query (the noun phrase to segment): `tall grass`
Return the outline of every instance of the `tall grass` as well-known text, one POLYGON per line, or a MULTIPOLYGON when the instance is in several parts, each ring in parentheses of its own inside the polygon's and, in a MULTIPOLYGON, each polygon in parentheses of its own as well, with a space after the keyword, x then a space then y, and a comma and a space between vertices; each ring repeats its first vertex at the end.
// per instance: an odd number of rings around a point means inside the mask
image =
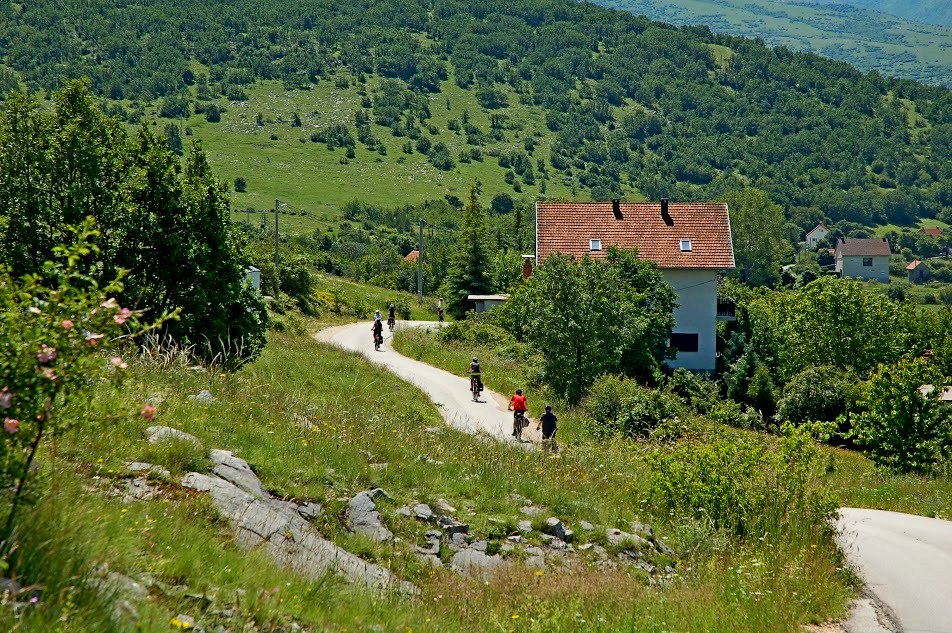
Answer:
MULTIPOLYGON (((41 632, 50 623, 65 621, 62 630, 122 630, 167 631, 178 612, 199 616, 203 608, 183 593, 213 595, 215 609, 229 609, 231 629, 276 630, 294 621, 311 630, 366 630, 377 624, 389 631, 576 630, 793 631, 798 623, 819 621, 840 614, 852 589, 833 547, 819 540, 813 550, 798 540, 739 542, 695 519, 652 515, 648 502, 648 470, 639 445, 620 440, 599 444, 569 438, 559 458, 473 438, 445 426, 433 405, 416 389, 358 357, 292 334, 274 334, 262 357, 233 375, 174 359, 151 359, 133 366, 134 378, 123 391, 100 390, 92 409, 76 413, 87 421, 46 451, 47 496, 22 522, 17 574, 52 587, 30 615, 15 616, 0 606, 4 624, 41 632), (601 570, 586 564, 537 572, 516 566, 485 582, 421 565, 414 550, 427 526, 394 512, 409 501, 449 500, 475 536, 498 546, 524 516, 519 509, 524 503, 515 492, 576 528, 583 519, 600 526, 626 528, 631 520, 652 521, 658 534, 681 554, 676 581, 667 586, 652 586, 641 572, 601 570), (230 528, 221 521, 207 499, 175 486, 178 473, 206 467, 204 453, 208 448, 225 448, 248 460, 266 486, 279 496, 322 502, 328 514, 315 522, 324 535, 420 586, 421 598, 371 597, 334 578, 310 583, 275 566, 262 552, 236 549, 230 528), (393 545, 379 545, 345 532, 343 518, 347 498, 356 491, 382 486, 395 500, 380 502, 384 519, 400 540, 393 545), (97 576, 104 567, 142 581, 152 579, 148 598, 134 601, 140 619, 106 622, 118 597, 89 592, 84 575, 97 576), (122 503, 126 462, 147 459, 173 469, 172 481, 153 479, 165 492, 153 501, 122 503), (185 430, 200 439, 201 448, 151 446, 144 439, 144 427, 160 423, 185 430), (218 400, 204 405, 186 397, 207 388, 218 400), (139 413, 145 400, 158 406, 155 421, 144 420, 139 413)), ((578 544, 603 541, 605 532, 576 530, 578 544)))

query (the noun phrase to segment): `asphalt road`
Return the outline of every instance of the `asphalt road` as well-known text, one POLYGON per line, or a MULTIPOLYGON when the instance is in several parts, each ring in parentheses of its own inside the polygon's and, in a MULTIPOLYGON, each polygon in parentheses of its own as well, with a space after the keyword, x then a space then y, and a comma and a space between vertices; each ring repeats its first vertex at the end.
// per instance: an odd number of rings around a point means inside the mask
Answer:
POLYGON ((892 627, 905 633, 952 633, 952 522, 943 520, 880 510, 840 508, 840 545, 867 585, 867 589, 885 609, 896 626, 892 627))
MULTIPOLYGON (((506 410, 509 398, 486 389, 482 392, 479 402, 473 402, 469 387, 469 379, 465 372, 466 367, 461 367, 457 375, 401 355, 392 348, 392 334, 384 328, 384 343, 379 352, 374 350, 370 321, 323 329, 316 336, 317 340, 329 343, 347 350, 360 353, 374 363, 383 366, 396 375, 424 391, 437 406, 447 423, 455 428, 471 434, 484 434, 498 440, 512 441, 512 413, 506 410)), ((413 327, 439 328, 438 322, 410 321, 397 321, 397 329, 413 327)), ((524 430, 524 438, 530 441, 540 440, 534 424, 524 430)))

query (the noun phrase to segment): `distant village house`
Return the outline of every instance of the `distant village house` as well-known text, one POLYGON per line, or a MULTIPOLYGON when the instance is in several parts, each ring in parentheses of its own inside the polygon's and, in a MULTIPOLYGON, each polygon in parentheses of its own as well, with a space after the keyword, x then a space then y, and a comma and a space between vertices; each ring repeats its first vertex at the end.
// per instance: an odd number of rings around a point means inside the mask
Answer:
POLYGON ((818 225, 805 234, 805 247, 808 249, 813 250, 817 248, 819 243, 821 242, 829 235, 830 231, 823 223, 819 223, 818 225))
POLYGON ((836 244, 835 253, 835 270, 843 277, 865 280, 871 280, 885 283, 889 283, 889 260, 891 253, 888 242, 884 239, 841 238, 836 244))
POLYGON ((637 249, 639 257, 655 262, 677 295, 678 306, 674 312, 675 322, 669 345, 676 350, 676 358, 668 362, 671 366, 706 372, 714 372, 716 353, 716 320, 733 319, 733 303, 718 301, 718 273, 735 268, 727 204, 721 203, 676 203, 663 199, 658 203, 632 203, 616 201, 603 203, 541 202, 536 203, 536 256, 538 265, 544 266, 546 257, 555 253, 602 258, 608 248, 637 249))
POLYGON ((908 281, 912 283, 924 283, 928 279, 930 272, 925 262, 918 260, 914 260, 906 266, 908 281))

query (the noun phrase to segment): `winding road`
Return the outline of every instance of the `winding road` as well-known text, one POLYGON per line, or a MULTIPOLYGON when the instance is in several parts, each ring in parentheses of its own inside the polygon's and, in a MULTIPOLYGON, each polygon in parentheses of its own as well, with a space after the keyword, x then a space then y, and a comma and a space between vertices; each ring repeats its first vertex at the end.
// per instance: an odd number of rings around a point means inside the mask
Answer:
MULTIPOLYGON (((952 633, 952 522, 912 515, 868 509, 840 508, 839 543, 849 561, 866 583, 866 598, 856 601, 851 618, 842 625, 848 633, 952 633)), ((392 334, 386 331, 384 344, 379 352, 373 349, 370 321, 324 329, 316 335, 317 339, 362 355, 424 391, 438 407, 447 423, 460 430, 511 443, 512 416, 506 409, 508 399, 487 389, 479 402, 473 402, 468 390, 468 379, 462 373, 455 375, 399 354, 392 347, 392 334)), ((440 324, 433 322, 398 322, 398 329, 409 327, 439 328, 440 324)), ((527 430, 529 442, 540 440, 533 424, 527 430)))

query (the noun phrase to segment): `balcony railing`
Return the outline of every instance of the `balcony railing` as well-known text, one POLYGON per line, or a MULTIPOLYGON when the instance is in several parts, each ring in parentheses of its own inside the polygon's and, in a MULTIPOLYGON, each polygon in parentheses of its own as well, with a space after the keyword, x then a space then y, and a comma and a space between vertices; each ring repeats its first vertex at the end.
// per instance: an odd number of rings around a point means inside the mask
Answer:
POLYGON ((736 320, 736 304, 732 299, 719 297, 717 301, 717 307, 716 309, 717 319, 724 320, 736 320))

